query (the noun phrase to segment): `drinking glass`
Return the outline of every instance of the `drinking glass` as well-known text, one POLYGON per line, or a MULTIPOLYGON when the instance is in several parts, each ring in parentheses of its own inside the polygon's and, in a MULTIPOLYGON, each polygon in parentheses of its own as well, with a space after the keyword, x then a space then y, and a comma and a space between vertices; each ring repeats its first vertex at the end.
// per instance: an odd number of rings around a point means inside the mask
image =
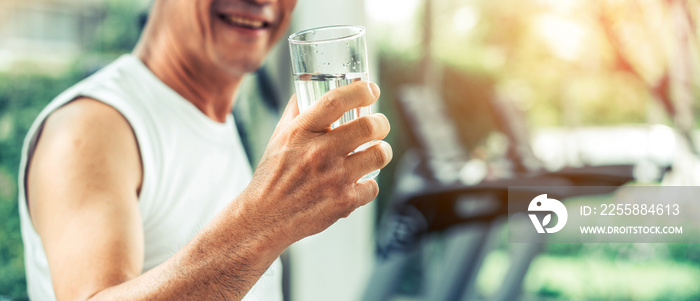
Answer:
MULTIPOLYGON (((303 112, 330 90, 358 81, 369 81, 368 66, 365 33, 365 28, 360 26, 331 26, 305 30, 293 34, 288 38, 289 42, 296 93, 299 110, 303 112)), ((371 114, 371 107, 359 107, 346 112, 330 126, 334 128, 359 117, 371 114)), ((378 169, 362 177, 359 181, 371 179, 380 174, 378 169)), ((371 141, 357 148, 353 153, 367 148, 372 145, 371 141)))

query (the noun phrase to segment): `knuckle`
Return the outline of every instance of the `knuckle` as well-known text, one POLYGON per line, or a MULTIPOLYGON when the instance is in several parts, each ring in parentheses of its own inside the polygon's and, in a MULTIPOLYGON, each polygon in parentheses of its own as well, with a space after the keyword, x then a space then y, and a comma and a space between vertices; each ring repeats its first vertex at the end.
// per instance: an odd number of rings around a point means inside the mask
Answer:
POLYGON ((289 134, 287 138, 290 139, 294 139, 303 136, 304 130, 301 126, 292 126, 288 128, 288 132, 289 134))
POLYGON ((337 204, 337 207, 335 212, 339 213, 339 216, 336 216, 339 218, 343 216, 345 212, 350 212, 354 210, 355 209, 355 205, 348 200, 346 200, 337 204))
POLYGON ((378 183, 374 180, 369 180, 358 184, 358 194, 359 196, 357 201, 360 206, 364 205, 372 201, 378 196, 379 190, 378 183))
POLYGON ((376 165, 381 166, 385 165, 383 164, 388 161, 388 155, 387 155, 382 147, 375 147, 373 150, 372 154, 373 156, 372 160, 375 164, 376 165))
POLYGON ((361 133, 365 136, 374 136, 374 135, 377 130, 377 126, 376 124, 370 116, 364 116, 360 118, 359 117, 358 121, 360 128, 361 133))
POLYGON ((319 165, 319 164, 324 162, 327 160, 324 158, 326 152, 320 147, 316 146, 312 146, 307 149, 305 153, 306 153, 307 159, 307 163, 319 165))
POLYGON ((330 150, 329 152, 327 147, 319 146, 313 146, 305 150, 305 159, 301 164, 308 167, 306 168, 313 174, 319 176, 320 181, 324 186, 332 188, 336 183, 332 179, 336 179, 342 175, 341 168, 337 167, 341 165, 340 159, 334 156, 330 150))
POLYGON ((353 190, 355 189, 345 189, 345 190, 339 202, 342 208, 349 208, 353 207, 355 203, 357 198, 357 193, 353 190))
POLYGON ((331 91, 326 92, 325 96, 322 99, 322 101, 323 109, 329 111, 334 111, 338 109, 342 100, 338 94, 338 92, 334 90, 329 90, 331 91))
POLYGON ((343 189, 337 193, 334 197, 335 206, 337 211, 340 212, 352 211, 356 206, 357 199, 358 195, 354 188, 353 189, 351 184, 343 185, 343 189))

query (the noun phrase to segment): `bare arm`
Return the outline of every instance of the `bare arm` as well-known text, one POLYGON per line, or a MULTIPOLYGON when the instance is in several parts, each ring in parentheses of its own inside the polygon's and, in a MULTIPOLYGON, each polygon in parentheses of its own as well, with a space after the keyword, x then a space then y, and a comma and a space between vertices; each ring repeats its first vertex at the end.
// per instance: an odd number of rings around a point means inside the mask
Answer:
POLYGON ((331 130, 329 125, 349 109, 374 103, 378 96, 378 89, 373 93, 367 83, 358 82, 332 91, 307 112, 299 116, 295 98, 290 101, 249 186, 172 258, 144 274, 140 274, 143 263, 143 234, 138 208, 138 193, 142 175, 138 147, 127 121, 114 109, 95 100, 80 99, 56 111, 48 120, 29 169, 27 184, 32 220, 43 241, 51 269, 54 289, 59 300, 113 299, 124 300, 168 300, 192 297, 211 299, 241 299, 282 251, 295 241, 323 230, 358 207, 372 200, 378 192, 376 181, 354 182, 363 175, 386 165, 391 158, 391 150, 385 142, 347 157, 349 152, 365 142, 384 138, 389 130, 388 120, 380 114, 362 118, 331 130))

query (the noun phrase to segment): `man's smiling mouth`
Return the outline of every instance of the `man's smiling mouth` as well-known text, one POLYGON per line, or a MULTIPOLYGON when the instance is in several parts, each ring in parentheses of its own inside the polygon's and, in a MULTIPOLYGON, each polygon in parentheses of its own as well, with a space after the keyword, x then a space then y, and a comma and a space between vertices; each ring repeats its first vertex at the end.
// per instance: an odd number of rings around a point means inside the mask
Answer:
POLYGON ((236 15, 229 15, 219 14, 218 17, 230 25, 235 26, 241 27, 249 29, 266 29, 270 24, 266 21, 259 20, 236 15))

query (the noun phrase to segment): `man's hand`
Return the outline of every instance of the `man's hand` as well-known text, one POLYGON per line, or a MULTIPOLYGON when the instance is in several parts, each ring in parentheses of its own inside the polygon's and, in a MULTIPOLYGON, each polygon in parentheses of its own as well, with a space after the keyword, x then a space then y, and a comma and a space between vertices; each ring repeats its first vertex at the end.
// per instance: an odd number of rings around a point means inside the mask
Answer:
POLYGON ((391 147, 385 142, 379 141, 365 150, 347 155, 364 143, 385 138, 391 127, 383 114, 374 114, 356 119, 331 130, 331 124, 349 110, 373 104, 379 98, 379 89, 375 83, 358 82, 330 91, 303 113, 299 114, 296 97, 292 97, 274 133, 250 185, 243 194, 253 195, 257 197, 241 199, 239 205, 246 212, 253 213, 258 227, 273 227, 274 234, 270 236, 280 241, 285 247, 297 240, 324 230, 340 218, 348 216, 352 211, 374 199, 378 193, 378 184, 373 180, 356 183, 363 175, 386 166, 392 157, 391 147))
POLYGON ((330 91, 305 113, 299 114, 294 96, 290 101, 249 186, 175 255, 160 265, 141 275, 144 245, 137 199, 142 175, 136 140, 127 121, 114 109, 95 100, 79 99, 56 111, 47 121, 29 169, 27 189, 32 220, 42 239, 49 263, 58 300, 145 300, 212 299, 240 300, 284 249, 301 238, 317 233, 376 197, 379 188, 374 180, 355 183, 364 174, 385 166, 392 157, 391 148, 383 141, 355 154, 347 155, 363 143, 384 138, 389 131, 389 123, 381 113, 363 117, 331 130, 329 125, 348 110, 374 103, 379 95, 377 85, 359 82, 330 91), (55 176, 55 171, 61 171, 61 177, 55 176))

